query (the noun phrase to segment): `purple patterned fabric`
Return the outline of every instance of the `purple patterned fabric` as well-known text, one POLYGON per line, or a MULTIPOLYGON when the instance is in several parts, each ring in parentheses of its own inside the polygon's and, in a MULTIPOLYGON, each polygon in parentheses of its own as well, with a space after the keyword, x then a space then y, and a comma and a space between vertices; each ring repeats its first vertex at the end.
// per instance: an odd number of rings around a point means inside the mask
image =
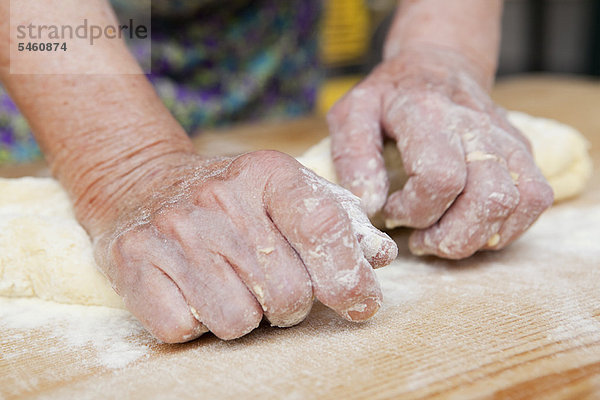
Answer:
MULTIPOLYGON (((152 72, 148 76, 164 103, 186 130, 191 133, 200 128, 259 118, 296 116, 312 111, 321 76, 317 55, 317 26, 321 5, 320 0, 293 0, 287 1, 265 0, 233 0, 223 1, 209 0, 179 1, 153 0, 152 39, 152 72)), ((25 121, 4 90, 0 86, 0 163, 26 161, 39 157, 40 152, 25 121)), ((132 48, 135 56, 139 49, 132 48)), ((116 3, 125 0, 112 0, 116 3)))

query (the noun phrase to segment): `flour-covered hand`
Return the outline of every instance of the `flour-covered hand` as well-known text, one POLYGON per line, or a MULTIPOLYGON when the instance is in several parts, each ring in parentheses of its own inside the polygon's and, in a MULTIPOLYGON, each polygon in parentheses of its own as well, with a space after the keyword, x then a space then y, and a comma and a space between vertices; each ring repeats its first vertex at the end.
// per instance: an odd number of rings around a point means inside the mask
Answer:
POLYGON ((98 263, 128 307, 155 336, 167 342, 183 342, 194 338, 209 330, 222 339, 238 338, 256 328, 264 316, 275 326, 292 326, 306 318, 315 297, 349 321, 363 321, 372 316, 380 307, 382 296, 373 268, 387 264, 396 257, 397 248, 391 239, 371 226, 361 208, 359 199, 346 190, 324 181, 290 157, 277 152, 262 151, 231 158, 207 159, 191 154, 169 154, 144 165, 147 171, 126 197, 118 200, 119 215, 114 222, 104 223, 94 229, 98 263))
POLYGON ((406 49, 385 61, 335 105, 328 116, 332 140, 332 155, 340 183, 362 199, 365 208, 371 215, 382 210, 388 226, 406 226, 416 228, 410 239, 410 248, 414 254, 432 254, 448 258, 461 258, 469 256, 481 249, 501 249, 525 231, 552 202, 553 196, 551 189, 535 164, 527 140, 506 120, 504 111, 497 107, 475 77, 473 66, 463 57, 455 52, 425 46, 418 49, 406 49), (388 181, 382 155, 382 145, 385 137, 395 140, 409 178, 403 189, 388 195, 388 181))

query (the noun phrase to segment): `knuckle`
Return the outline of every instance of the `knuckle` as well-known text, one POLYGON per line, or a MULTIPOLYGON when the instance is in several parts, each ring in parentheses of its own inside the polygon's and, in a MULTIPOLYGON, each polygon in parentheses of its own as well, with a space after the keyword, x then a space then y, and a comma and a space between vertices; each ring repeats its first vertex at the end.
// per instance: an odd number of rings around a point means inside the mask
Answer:
POLYGON ((450 196, 454 197, 464 190, 467 178, 466 168, 464 162, 456 160, 452 160, 445 163, 437 163, 427 168, 423 175, 423 182, 426 182, 426 186, 437 193, 450 197, 450 196))
POLYGON ((520 185, 521 202, 526 205, 527 208, 535 211, 542 212, 551 206, 554 200, 554 193, 550 185, 545 182, 539 181, 531 182, 525 185, 520 185))
POLYGON ((494 216, 506 216, 518 206, 520 199, 520 195, 515 186, 503 184, 498 186, 493 190, 488 193, 484 203, 487 210, 489 210, 490 214, 494 216))
POLYGON ((147 236, 144 229, 133 229, 123 233, 114 239, 109 248, 110 260, 103 270, 111 282, 117 293, 122 296, 145 280, 143 269, 149 258, 147 250, 147 236))
POLYGON ((469 191, 471 194, 473 203, 478 205, 478 214, 481 213, 488 219, 502 218, 508 215, 518 206, 520 199, 520 195, 519 191, 509 176, 499 169, 492 169, 482 176, 478 176, 477 180, 470 183, 469 191))
POLYGON ((153 216, 152 223, 158 230, 167 234, 174 234, 180 229, 182 224, 185 223, 186 219, 182 210, 178 208, 171 208, 167 209, 164 209, 157 213, 153 216))
POLYGON ((142 226, 140 227, 136 227, 121 234, 115 238, 112 244, 112 253, 115 258, 122 261, 135 261, 144 258, 146 254, 144 245, 148 238, 148 230, 147 226, 142 226))
POLYGON ((449 173, 440 173, 438 178, 441 189, 449 193, 455 195, 461 192, 464 188, 466 181, 466 171, 464 173, 464 168, 460 168, 455 168, 452 170, 460 172, 449 173), (459 169, 462 169, 463 171, 459 171, 459 169))
MULTIPOLYGON (((210 180, 203 183, 202 188, 194 193, 192 199, 194 205, 205 208, 212 209, 217 205, 222 205, 227 204, 227 200, 231 195, 231 190, 228 189, 224 181, 214 179, 216 180, 210 180)), ((175 209, 169 213, 168 218, 178 222, 181 218, 179 214, 175 209)))
POLYGON ((256 164, 270 166, 279 166, 287 164, 291 162, 296 161, 292 157, 284 153, 274 150, 259 150, 244 154, 236 158, 236 161, 243 163, 243 164, 256 165, 256 164))
MULTIPOLYGON (((296 159, 286 154, 273 150, 261 150, 245 154, 240 156, 236 159, 235 163, 245 170, 245 177, 253 180, 254 182, 267 182, 272 179, 289 179, 292 172, 295 172, 301 165, 296 159)), ((260 186, 256 183, 255 187, 260 186)))

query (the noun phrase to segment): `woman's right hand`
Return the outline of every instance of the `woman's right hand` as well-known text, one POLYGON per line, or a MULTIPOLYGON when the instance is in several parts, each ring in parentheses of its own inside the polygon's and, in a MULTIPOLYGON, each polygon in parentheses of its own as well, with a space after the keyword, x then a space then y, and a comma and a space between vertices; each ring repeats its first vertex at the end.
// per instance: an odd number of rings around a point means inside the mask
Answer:
POLYGON ((98 263, 130 310, 154 336, 166 342, 184 342, 195 338, 209 330, 222 339, 233 339, 246 334, 258 326, 263 316, 274 326, 291 326, 303 320, 310 310, 314 297, 349 321, 363 321, 372 316, 380 307, 382 295, 372 267, 384 266, 396 258, 397 248, 390 238, 373 227, 360 207, 359 199, 347 191, 320 178, 287 155, 272 151, 260 151, 233 158, 207 159, 191 153, 164 155, 144 164, 133 174, 126 174, 118 184, 129 188, 126 194, 115 199, 108 197, 92 207, 84 201, 75 201, 78 215, 93 236, 98 263), (136 175, 135 181, 128 181, 127 175, 136 175))

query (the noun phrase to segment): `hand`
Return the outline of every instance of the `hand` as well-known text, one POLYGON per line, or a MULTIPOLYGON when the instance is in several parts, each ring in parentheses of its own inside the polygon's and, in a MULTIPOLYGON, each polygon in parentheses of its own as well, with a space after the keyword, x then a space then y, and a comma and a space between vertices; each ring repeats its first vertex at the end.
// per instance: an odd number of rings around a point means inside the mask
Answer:
POLYGON ((334 162, 340 183, 361 198, 368 213, 373 214, 382 209, 387 222, 391 226, 406 226, 416 228, 409 240, 410 250, 416 254, 431 254, 454 259, 467 257, 481 249, 501 249, 522 234, 553 201, 553 192, 534 163, 528 142, 506 119, 503 111, 494 105, 477 78, 482 76, 471 63, 457 53, 431 48, 403 51, 384 62, 334 106, 328 115, 334 162), (388 182, 382 156, 382 144, 385 136, 395 140, 409 178, 403 189, 388 196, 388 182))
POLYGON ((314 297, 350 321, 363 321, 372 316, 380 307, 382 295, 372 267, 384 266, 395 258, 397 249, 393 241, 371 225, 360 207, 360 200, 349 192, 318 177, 289 156, 271 151, 262 151, 231 158, 206 159, 194 154, 169 154, 144 164, 144 178, 135 182, 127 193, 107 209, 120 209, 119 217, 94 217, 93 236, 98 263, 130 310, 152 334, 166 342, 181 342, 193 339, 209 330, 222 339, 233 339, 246 334, 258 326, 263 316, 276 326, 291 326, 303 320, 310 310, 314 297))

